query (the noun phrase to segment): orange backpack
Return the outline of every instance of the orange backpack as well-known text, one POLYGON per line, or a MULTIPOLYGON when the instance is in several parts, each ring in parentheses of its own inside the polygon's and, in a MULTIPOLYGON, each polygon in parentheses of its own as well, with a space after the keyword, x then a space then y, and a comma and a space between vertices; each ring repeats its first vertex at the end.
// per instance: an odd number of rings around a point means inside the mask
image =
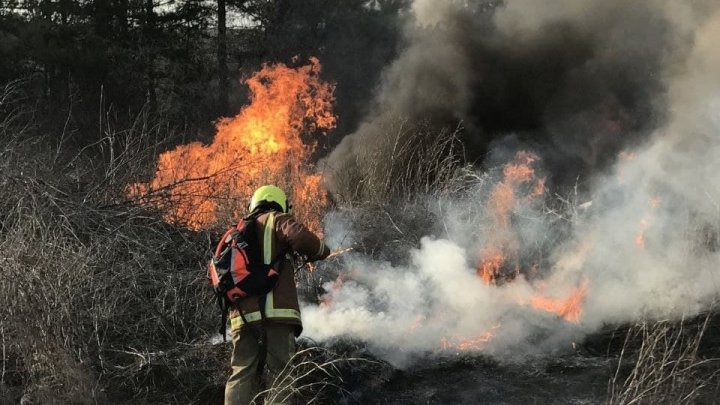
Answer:
POLYGON ((264 264, 262 252, 257 230, 257 212, 243 219, 234 227, 227 230, 218 244, 208 266, 207 274, 222 312, 222 323, 219 331, 225 339, 225 334, 228 310, 231 304, 242 298, 252 296, 263 297, 271 291, 277 283, 279 272, 275 270, 274 266, 284 253, 279 254, 270 264, 264 264))

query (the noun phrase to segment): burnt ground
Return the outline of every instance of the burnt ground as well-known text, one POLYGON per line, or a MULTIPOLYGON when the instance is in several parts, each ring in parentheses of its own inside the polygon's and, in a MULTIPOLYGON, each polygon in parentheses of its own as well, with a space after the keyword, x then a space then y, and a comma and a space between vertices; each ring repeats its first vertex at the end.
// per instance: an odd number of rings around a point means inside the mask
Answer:
POLYGON ((375 381, 367 380, 354 389, 341 403, 384 404, 570 404, 591 404, 602 403, 606 396, 608 378, 611 374, 611 362, 602 358, 578 354, 553 360, 523 364, 504 364, 479 356, 462 356, 438 358, 404 370, 387 371, 378 366, 378 374, 374 377, 375 381))
MULTIPOLYGON (((365 386, 357 387, 335 403, 348 404, 507 404, 601 404, 607 401, 608 383, 614 372, 616 364, 613 360, 578 353, 574 355, 539 364, 512 365, 502 364, 480 357, 446 358, 436 360, 431 364, 427 364, 389 373, 378 368, 379 375, 370 378, 387 380, 373 382, 366 380, 365 386)), ((705 390, 703 394, 692 403, 698 404, 719 404, 717 386, 705 390)))
MULTIPOLYGON (((588 337, 576 350, 548 358, 529 359, 523 363, 502 363, 481 354, 432 357, 416 362, 414 366, 399 370, 383 362, 346 372, 344 376, 345 393, 333 397, 329 403, 350 404, 523 404, 601 404, 607 402, 610 381, 618 369, 621 352, 625 356, 621 363, 618 381, 623 382, 635 365, 635 354, 643 341, 632 336, 626 340, 628 330, 627 326, 588 337)), ((689 403, 698 404, 720 404, 720 382, 717 377, 720 369, 720 348, 720 318, 716 315, 711 319, 695 358, 702 364, 676 384, 693 384, 701 381, 704 385, 696 398, 689 403)), ((693 326, 687 323, 682 330, 692 335, 693 326)), ((649 399, 639 403, 658 403, 649 399)), ((672 387, 671 391, 685 389, 672 387)), ((675 401, 666 401, 669 405, 675 401)))
POLYGON ((502 366, 485 362, 479 359, 467 359, 459 361, 448 361, 431 368, 402 374, 393 384, 387 399, 377 402, 398 404, 423 403, 464 403, 529 404, 568 403, 585 404, 594 403, 605 394, 607 367, 603 363, 593 362, 578 364, 551 365, 535 368, 524 366, 502 366))
MULTIPOLYGON (((637 352, 644 341, 629 333, 633 328, 625 326, 588 337, 575 348, 543 358, 528 358, 519 363, 502 362, 481 354, 465 354, 431 355, 415 358, 411 366, 400 369, 375 357, 362 342, 338 341, 319 345, 322 349, 319 357, 310 359, 319 363, 341 357, 357 359, 340 363, 341 383, 332 378, 338 386, 322 391, 314 403, 350 405, 456 404, 602 404, 607 402, 609 383, 618 368, 621 353, 625 353, 618 380, 622 382, 634 366, 637 352)), ((150 360, 138 366, 136 384, 150 388, 146 394, 155 392, 156 397, 145 396, 144 400, 130 397, 112 396, 113 403, 169 403, 222 404, 230 345, 226 344, 202 347, 194 350, 184 350, 161 361, 150 360), (179 387, 183 389, 170 397, 166 395, 179 387)), ((689 404, 720 404, 720 380, 716 377, 720 370, 720 347, 720 318, 716 314, 709 324, 694 358, 703 365, 677 382, 681 384, 693 384, 699 381, 705 382, 700 395, 689 404)), ((689 321, 681 327, 674 325, 667 335, 679 332, 693 337, 701 322, 689 321)), ((678 403, 671 400, 661 401, 650 399, 639 404, 678 403)), ((301 339, 301 348, 318 345, 301 339)), ((305 403, 319 393, 307 392, 305 403)), ((130 387, 118 385, 117 390, 127 392, 130 387)))

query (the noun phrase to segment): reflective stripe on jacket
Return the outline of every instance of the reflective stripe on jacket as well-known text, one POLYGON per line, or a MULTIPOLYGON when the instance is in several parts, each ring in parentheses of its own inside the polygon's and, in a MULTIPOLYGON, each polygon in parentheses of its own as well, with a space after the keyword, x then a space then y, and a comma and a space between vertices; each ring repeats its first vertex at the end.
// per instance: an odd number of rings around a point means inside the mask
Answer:
MULTIPOLYGON (((271 212, 260 215, 257 219, 259 238, 262 242, 263 257, 266 264, 271 263, 280 252, 290 253, 294 251, 308 257, 310 261, 323 259, 329 255, 330 251, 319 238, 288 214, 271 212)), ((275 289, 266 295, 265 306, 265 316, 268 322, 290 324, 295 325, 297 336, 302 330, 302 325, 294 273, 295 265, 290 255, 286 254, 283 258, 279 259, 276 268, 280 274, 275 289)), ((243 311, 244 318, 251 324, 259 322, 262 318, 258 307, 259 301, 258 297, 248 297, 241 300, 236 307, 230 310, 231 328, 234 333, 243 327, 243 321, 239 311, 243 311)))

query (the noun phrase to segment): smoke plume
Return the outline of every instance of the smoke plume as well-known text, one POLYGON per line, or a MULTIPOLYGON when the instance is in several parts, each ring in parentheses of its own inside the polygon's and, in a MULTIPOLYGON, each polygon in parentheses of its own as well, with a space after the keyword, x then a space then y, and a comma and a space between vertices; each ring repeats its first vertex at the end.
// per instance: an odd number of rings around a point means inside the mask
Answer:
MULTIPOLYGON (((412 4, 417 19, 410 19, 405 26, 405 46, 399 57, 385 70, 373 110, 353 134, 344 138, 328 159, 329 166, 336 169, 353 166, 354 158, 379 139, 387 136, 387 128, 392 121, 428 119, 439 126, 455 126, 460 120, 465 128, 464 138, 471 160, 484 156, 492 144, 513 133, 529 144, 542 149, 545 161, 559 173, 568 172, 588 174, 608 166, 620 150, 640 143, 666 120, 667 103, 664 69, 684 58, 692 37, 691 28, 679 25, 669 14, 691 13, 685 10, 676 11, 659 1, 628 3, 620 0, 602 1, 508 1, 501 7, 490 1, 418 1, 412 4)), ((553 180, 559 183, 575 180, 557 174, 553 180)))
MULTIPOLYGON (((606 325, 640 319, 691 316, 711 307, 720 292, 720 75, 720 57, 716 45, 720 39, 720 6, 715 2, 665 2, 509 0, 498 6, 487 2, 415 0, 405 31, 407 46, 395 62, 386 69, 374 110, 354 134, 348 135, 327 160, 330 168, 357 169, 357 156, 384 136, 387 124, 397 119, 427 119, 438 127, 463 122, 469 152, 488 157, 478 182, 468 192, 428 204, 439 208, 427 216, 442 221, 443 235, 424 237, 418 247, 410 250, 405 264, 378 262, 360 253, 344 255, 341 276, 325 285, 324 303, 303 308, 306 335, 321 340, 343 337, 361 339, 389 360, 402 364, 416 354, 449 350, 481 350, 490 354, 542 354, 569 347, 571 342, 606 325), (538 200, 520 198, 529 191, 514 187, 509 226, 499 230, 492 192, 508 184, 492 166, 502 164, 522 148, 531 150, 541 156, 536 170, 548 179, 551 189, 538 200), (477 264, 488 253, 482 249, 500 238, 504 255, 513 256, 523 271, 512 281, 492 286, 477 276, 477 264), (559 315, 554 303, 573 304, 564 298, 578 292, 582 312, 578 321, 559 315), (574 201, 554 205, 555 195, 565 195, 578 177, 584 182, 574 201), (537 261, 529 258, 538 245, 543 254, 537 261)), ((344 215, 332 215, 326 223, 331 243, 347 245, 359 230, 344 215)))

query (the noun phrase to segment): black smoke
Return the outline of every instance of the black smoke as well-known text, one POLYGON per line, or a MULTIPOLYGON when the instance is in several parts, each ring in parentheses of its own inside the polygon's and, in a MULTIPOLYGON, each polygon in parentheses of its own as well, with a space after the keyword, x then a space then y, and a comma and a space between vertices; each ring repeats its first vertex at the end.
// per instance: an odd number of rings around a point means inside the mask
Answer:
POLYGON ((385 130, 390 122, 428 120, 439 128, 461 125, 468 158, 475 163, 483 163, 491 150, 502 144, 508 137, 540 152, 555 184, 562 185, 601 171, 614 162, 621 150, 639 145, 668 118, 664 72, 682 53, 690 39, 677 32, 659 2, 588 1, 559 2, 577 11, 548 16, 541 14, 559 3, 508 1, 503 4, 480 0, 463 2, 418 0, 405 26, 405 45, 396 60, 384 70, 381 86, 371 110, 355 132, 344 139, 327 160, 333 168, 343 168, 375 140, 388 135, 385 130))

